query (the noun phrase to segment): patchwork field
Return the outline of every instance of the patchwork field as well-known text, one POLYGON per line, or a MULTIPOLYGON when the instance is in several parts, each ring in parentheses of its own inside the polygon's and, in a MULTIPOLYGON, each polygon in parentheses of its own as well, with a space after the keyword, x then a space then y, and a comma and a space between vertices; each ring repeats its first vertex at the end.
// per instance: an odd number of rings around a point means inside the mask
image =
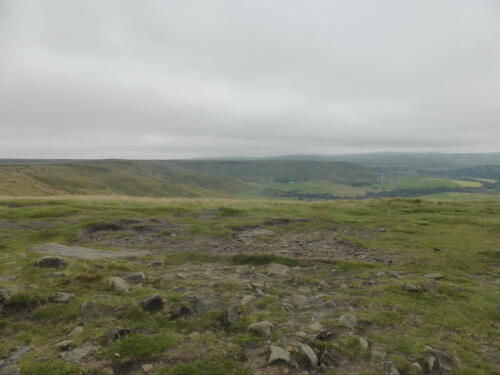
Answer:
POLYGON ((307 203, 275 200, 167 199, 116 197, 58 197, 38 199, 4 198, 0 203, 0 374, 273 374, 492 374, 499 374, 500 292, 500 202, 477 201, 375 200, 307 203))

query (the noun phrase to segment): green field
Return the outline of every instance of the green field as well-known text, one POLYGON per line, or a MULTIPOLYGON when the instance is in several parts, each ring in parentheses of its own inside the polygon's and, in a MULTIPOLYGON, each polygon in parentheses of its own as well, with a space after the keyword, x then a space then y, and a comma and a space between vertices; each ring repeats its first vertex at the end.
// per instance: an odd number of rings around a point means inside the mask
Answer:
POLYGON ((500 363, 499 329, 500 317, 499 294, 500 201, 450 201, 410 199, 321 202, 312 203, 272 200, 182 199, 111 197, 60 197, 32 199, 11 198, 0 200, 0 288, 2 292, 0 319, 0 360, 17 348, 28 345, 30 350, 8 366, 21 369, 21 374, 182 374, 226 374, 277 373, 304 374, 387 374, 387 365, 402 374, 416 373, 416 362, 426 374, 430 356, 438 357, 435 372, 465 375, 497 374, 500 363), (31 250, 35 246, 52 242, 104 250, 109 254, 121 250, 151 252, 145 257, 90 260, 66 257, 68 265, 60 269, 35 267, 35 262, 44 256, 31 250), (128 278, 131 272, 144 272, 146 279, 123 292, 107 282, 110 277, 128 278), (280 346, 291 354, 291 364, 268 364, 270 345, 280 346), (138 303, 150 295, 159 295, 165 304, 158 312, 145 312, 138 303), (108 308, 100 315, 86 319, 82 307, 89 300, 108 308), (272 325, 270 337, 263 337, 248 329, 252 322, 269 321, 272 325), (302 345, 309 345, 324 366, 313 368, 301 352, 302 345), (53 296, 59 292, 75 294, 67 303, 54 303, 53 296), (128 329, 128 334, 118 338, 109 333, 116 328, 128 329), (344 314, 355 316, 356 325, 342 323, 344 314), (72 341, 65 350, 53 345, 68 339, 72 341), (437 282, 424 275, 440 273, 437 282), (84 358, 75 358, 83 349, 89 349, 84 358), (252 296, 249 303, 241 304, 244 296, 252 296), (368 349, 361 345, 360 337, 367 341, 368 349))

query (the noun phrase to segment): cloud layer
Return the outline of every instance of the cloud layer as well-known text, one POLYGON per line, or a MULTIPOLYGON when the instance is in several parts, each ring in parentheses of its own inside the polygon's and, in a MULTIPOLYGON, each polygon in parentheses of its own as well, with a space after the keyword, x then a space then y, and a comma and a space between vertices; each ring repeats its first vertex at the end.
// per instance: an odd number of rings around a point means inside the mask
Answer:
POLYGON ((495 0, 382 0, 316 1, 284 0, 263 1, 204 0, 107 0, 0 0, 0 157, 161 158, 274 155, 292 153, 342 153, 386 151, 500 152, 500 3, 495 0))

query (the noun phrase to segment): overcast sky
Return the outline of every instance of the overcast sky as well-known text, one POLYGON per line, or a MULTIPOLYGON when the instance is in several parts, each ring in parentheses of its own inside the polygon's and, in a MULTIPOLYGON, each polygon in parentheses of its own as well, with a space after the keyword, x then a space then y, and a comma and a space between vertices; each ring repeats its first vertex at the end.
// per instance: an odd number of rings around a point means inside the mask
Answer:
POLYGON ((173 158, 229 156, 259 156, 298 153, 327 154, 390 151, 500 152, 500 0, 196 0, 0 0, 0 158, 72 158, 173 158))

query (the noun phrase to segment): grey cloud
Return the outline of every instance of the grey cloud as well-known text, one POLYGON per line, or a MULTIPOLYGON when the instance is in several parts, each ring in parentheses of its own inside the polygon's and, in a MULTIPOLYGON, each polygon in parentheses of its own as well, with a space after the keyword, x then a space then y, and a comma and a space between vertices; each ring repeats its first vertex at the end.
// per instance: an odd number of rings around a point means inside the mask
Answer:
POLYGON ((201 1, 59 0, 0 0, 0 157, 112 157, 165 158, 234 155, 259 156, 289 153, 333 153, 386 151, 500 151, 500 3, 494 0, 390 0, 312 1, 287 0, 240 2, 228 0, 201 1))

